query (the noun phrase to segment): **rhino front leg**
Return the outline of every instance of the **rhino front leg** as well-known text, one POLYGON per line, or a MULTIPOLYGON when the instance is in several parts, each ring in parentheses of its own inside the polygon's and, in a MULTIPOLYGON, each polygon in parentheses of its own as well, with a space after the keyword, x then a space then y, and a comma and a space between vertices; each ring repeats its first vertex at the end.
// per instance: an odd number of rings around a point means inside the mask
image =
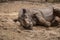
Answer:
POLYGON ((39 21, 39 23, 45 26, 51 26, 51 23, 45 20, 43 16, 42 17, 39 13, 37 14, 36 15, 36 16, 39 21))

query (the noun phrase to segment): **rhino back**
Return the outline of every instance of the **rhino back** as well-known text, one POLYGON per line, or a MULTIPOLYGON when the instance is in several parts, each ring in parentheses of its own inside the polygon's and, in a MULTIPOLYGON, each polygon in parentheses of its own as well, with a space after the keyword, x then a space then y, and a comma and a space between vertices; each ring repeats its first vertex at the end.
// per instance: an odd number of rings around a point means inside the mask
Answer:
POLYGON ((51 21, 53 18, 53 8, 49 7, 45 8, 42 8, 38 10, 41 11, 43 16, 47 21, 51 21))

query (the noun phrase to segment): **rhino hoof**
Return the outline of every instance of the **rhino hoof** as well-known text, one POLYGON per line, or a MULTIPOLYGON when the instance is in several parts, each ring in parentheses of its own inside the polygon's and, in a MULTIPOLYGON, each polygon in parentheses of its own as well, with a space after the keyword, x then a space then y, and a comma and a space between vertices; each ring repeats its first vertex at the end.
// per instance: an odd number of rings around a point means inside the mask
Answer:
POLYGON ((50 27, 51 25, 51 23, 50 22, 46 22, 45 25, 46 27, 50 27))
POLYGON ((23 26, 23 28, 28 30, 32 30, 32 27, 30 26, 23 26))

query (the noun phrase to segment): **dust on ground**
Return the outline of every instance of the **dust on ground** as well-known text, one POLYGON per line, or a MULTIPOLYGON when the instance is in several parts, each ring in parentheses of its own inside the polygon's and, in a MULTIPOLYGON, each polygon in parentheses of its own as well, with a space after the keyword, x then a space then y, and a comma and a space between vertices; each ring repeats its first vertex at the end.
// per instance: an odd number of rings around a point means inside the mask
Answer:
MULTIPOLYGON (((48 27, 39 26, 35 26, 34 25, 33 30, 26 30, 21 27, 19 22, 15 23, 13 20, 18 17, 19 16, 17 16, 20 8, 35 8, 33 7, 38 8, 42 8, 47 6, 48 4, 47 3, 43 4, 39 3, 41 4, 37 3, 33 3, 29 2, 31 3, 27 2, 20 2, 16 1, 18 2, 10 2, 4 3, 0 3, 0 40, 60 40, 60 24, 59 26, 51 27, 46 28, 48 27), (47 4, 47 5, 46 6, 46 4, 47 4)), ((54 6, 55 8, 59 8, 60 6, 59 7, 60 4, 54 4, 48 3, 54 6)))

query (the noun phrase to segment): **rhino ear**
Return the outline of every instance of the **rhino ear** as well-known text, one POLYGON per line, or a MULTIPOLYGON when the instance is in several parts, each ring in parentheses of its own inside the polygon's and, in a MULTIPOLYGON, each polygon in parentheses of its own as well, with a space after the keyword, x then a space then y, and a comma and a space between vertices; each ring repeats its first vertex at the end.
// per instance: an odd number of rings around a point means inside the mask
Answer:
POLYGON ((26 9, 23 9, 23 14, 27 13, 26 12, 26 9))

